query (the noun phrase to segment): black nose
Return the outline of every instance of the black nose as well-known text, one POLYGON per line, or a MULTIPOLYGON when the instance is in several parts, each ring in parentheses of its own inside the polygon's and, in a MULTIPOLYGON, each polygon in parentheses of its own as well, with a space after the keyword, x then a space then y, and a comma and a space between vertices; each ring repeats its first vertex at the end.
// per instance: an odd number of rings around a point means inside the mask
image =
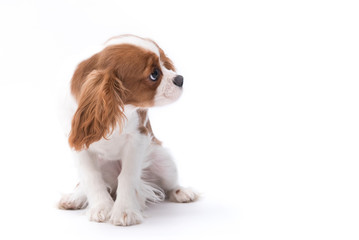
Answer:
POLYGON ((183 86, 183 76, 179 75, 177 75, 173 80, 173 82, 176 86, 181 87, 183 86))

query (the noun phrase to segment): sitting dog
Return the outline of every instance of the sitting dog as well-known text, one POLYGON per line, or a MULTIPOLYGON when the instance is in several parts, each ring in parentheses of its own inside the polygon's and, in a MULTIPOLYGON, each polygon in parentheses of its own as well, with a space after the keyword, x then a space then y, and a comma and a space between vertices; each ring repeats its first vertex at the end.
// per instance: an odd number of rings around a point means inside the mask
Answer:
POLYGON ((162 146, 160 141, 154 136, 148 116, 148 108, 172 103, 181 96, 183 84, 183 77, 175 72, 175 68, 172 62, 154 41, 131 35, 124 35, 110 39, 105 45, 105 48, 88 59, 80 63, 75 71, 71 81, 71 93, 77 104, 77 109, 73 114, 69 139, 69 143, 75 153, 76 164, 78 168, 80 181, 73 193, 63 196, 59 203, 59 209, 81 209, 88 206, 87 215, 91 221, 103 222, 109 220, 112 224, 126 226, 140 223, 143 219, 142 211, 148 202, 159 202, 166 197, 172 202, 190 202, 196 200, 198 195, 190 189, 179 186, 178 181, 177 169, 168 151, 162 146))

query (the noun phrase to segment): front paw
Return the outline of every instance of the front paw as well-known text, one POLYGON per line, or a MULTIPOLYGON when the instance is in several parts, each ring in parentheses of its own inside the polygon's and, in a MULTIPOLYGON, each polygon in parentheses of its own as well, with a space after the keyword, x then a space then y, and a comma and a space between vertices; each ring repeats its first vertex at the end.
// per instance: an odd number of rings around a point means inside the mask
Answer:
POLYGON ((169 200, 173 202, 186 203, 195 201, 199 198, 199 194, 192 190, 188 188, 179 187, 170 191, 169 190, 168 196, 169 200))
POLYGON ((110 221, 113 225, 122 226, 128 226, 138 224, 142 222, 143 221, 143 217, 140 211, 135 209, 123 209, 119 208, 121 209, 113 209, 112 212, 111 216, 110 221))
POLYGON ((73 193, 72 194, 68 194, 63 196, 62 197, 58 204, 58 208, 60 209, 67 210, 76 210, 85 208, 87 205, 87 200, 85 195, 81 195, 73 193))
POLYGON ((105 203, 100 203, 93 206, 88 209, 87 214, 88 217, 90 221, 100 222, 104 222, 108 220, 110 216, 111 208, 112 210, 113 203, 109 202, 108 203, 103 202, 105 203))

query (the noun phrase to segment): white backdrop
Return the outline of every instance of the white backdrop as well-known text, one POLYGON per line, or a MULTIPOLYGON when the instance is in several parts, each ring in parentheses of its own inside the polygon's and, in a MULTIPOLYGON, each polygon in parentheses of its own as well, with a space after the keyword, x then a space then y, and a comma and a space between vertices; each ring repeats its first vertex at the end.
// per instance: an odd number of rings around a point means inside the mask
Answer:
POLYGON ((135 1, 0 1, 0 125, 1 157, 0 180, 0 239, 7 239, 162 239, 347 239, 359 239, 359 175, 359 108, 359 8, 355 1, 135 1), (155 133, 171 150, 176 160, 183 185, 193 187, 203 194, 202 200, 192 204, 165 203, 150 207, 146 212, 147 217, 143 224, 125 228, 88 222, 83 211, 68 212, 57 210, 55 205, 61 194, 72 190, 77 182, 76 174, 58 116, 57 96, 61 94, 78 62, 87 56, 92 48, 105 42, 110 36, 129 33, 154 39, 172 59, 185 80, 183 96, 176 104, 151 110, 151 119, 155 133))

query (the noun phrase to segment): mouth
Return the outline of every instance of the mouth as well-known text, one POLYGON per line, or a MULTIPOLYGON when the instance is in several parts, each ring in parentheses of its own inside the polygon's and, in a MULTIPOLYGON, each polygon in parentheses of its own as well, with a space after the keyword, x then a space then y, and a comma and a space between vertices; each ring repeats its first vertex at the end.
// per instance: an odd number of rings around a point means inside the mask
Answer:
POLYGON ((173 87, 169 89, 167 89, 161 94, 156 95, 155 100, 155 106, 161 106, 169 104, 174 102, 179 99, 183 92, 181 87, 177 87, 173 85, 172 85, 173 87))

